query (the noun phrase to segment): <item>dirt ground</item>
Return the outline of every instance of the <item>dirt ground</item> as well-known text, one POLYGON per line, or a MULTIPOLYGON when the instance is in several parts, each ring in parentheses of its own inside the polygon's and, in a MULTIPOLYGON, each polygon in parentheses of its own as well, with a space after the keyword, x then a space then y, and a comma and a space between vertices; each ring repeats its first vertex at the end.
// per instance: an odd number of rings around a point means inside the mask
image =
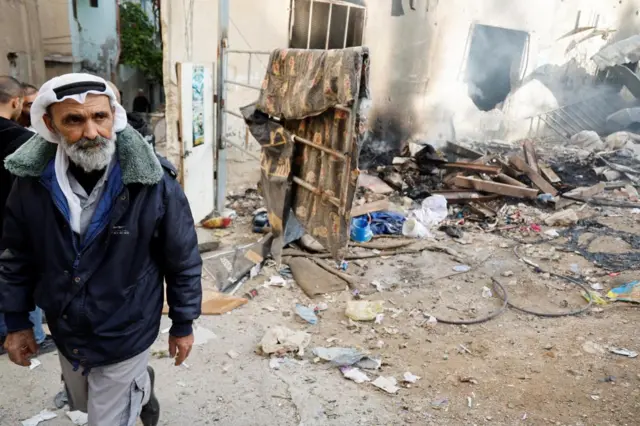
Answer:
MULTIPOLYGON (((431 425, 636 425, 640 423, 640 360, 609 353, 609 346, 640 351, 639 312, 636 306, 617 304, 591 307, 587 312, 573 317, 543 318, 509 309, 493 320, 475 325, 427 324, 429 315, 448 320, 477 319, 501 308, 501 299, 485 291, 494 276, 507 290, 512 303, 535 310, 560 313, 583 307, 586 303, 575 285, 533 270, 518 259, 513 251, 519 240, 538 241, 540 234, 523 235, 518 231, 501 235, 477 230, 465 234, 469 243, 464 245, 443 236, 441 243, 458 251, 472 270, 454 275, 453 267, 460 264, 445 253, 428 252, 349 263, 348 271, 365 283, 377 281, 386 289, 363 297, 367 300, 383 300, 386 309, 381 323, 366 322, 350 323, 345 315, 345 305, 353 296, 349 289, 310 301, 294 283, 287 288, 261 286, 277 271, 266 266, 259 275, 242 286, 240 295, 255 287, 260 294, 246 305, 220 317, 202 317, 197 324, 217 336, 194 349, 188 361, 189 368, 172 366, 169 359, 153 356, 151 364, 157 371, 157 393, 162 405, 161 425, 401 425, 408 424, 431 425), (372 381, 380 375, 397 378, 400 388, 396 395, 387 394, 368 383, 357 384, 344 378, 339 369, 313 358, 312 347, 354 347, 382 357, 382 369, 366 373, 372 381), (276 325, 311 333, 311 342, 303 358, 289 358, 276 369, 270 368, 270 359, 255 352, 265 332, 276 325), (319 314, 318 325, 308 325, 295 315, 295 303, 307 304, 326 302, 329 309, 319 314), (414 385, 401 383, 405 371, 421 377, 414 385)), ((14 425, 48 407, 59 415, 43 425, 72 425, 62 410, 54 411, 53 398, 60 388, 57 354, 40 356, 41 366, 31 370, 11 365, 5 355, 0 361, 0 376, 5 387, 0 396, 0 425, 14 425)), ((613 277, 578 254, 561 251, 546 243, 520 248, 520 253, 547 271, 576 276, 576 271, 603 285, 602 295, 612 287, 640 278, 636 269, 613 277)), ((580 217, 594 217, 614 228, 639 233, 640 217, 624 210, 587 208, 580 211, 580 217)), ((256 239, 250 232, 249 218, 239 218, 231 229, 210 234, 225 244, 256 239)), ((621 240, 610 237, 591 243, 594 251, 628 251, 621 240)), ((253 183, 249 174, 236 171, 236 186, 253 183)), ((152 350, 165 350, 167 335, 162 333, 152 350)), ((170 325, 169 319, 163 318, 163 329, 170 325)))

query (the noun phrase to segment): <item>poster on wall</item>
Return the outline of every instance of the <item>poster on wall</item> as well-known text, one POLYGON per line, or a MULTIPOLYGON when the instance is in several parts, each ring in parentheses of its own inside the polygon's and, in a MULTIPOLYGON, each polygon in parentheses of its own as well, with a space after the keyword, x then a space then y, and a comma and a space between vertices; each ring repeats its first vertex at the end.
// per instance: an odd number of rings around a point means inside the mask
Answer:
POLYGON ((192 112, 193 134, 193 147, 203 145, 205 141, 204 120, 204 112, 205 72, 204 66, 193 66, 192 77, 192 112))

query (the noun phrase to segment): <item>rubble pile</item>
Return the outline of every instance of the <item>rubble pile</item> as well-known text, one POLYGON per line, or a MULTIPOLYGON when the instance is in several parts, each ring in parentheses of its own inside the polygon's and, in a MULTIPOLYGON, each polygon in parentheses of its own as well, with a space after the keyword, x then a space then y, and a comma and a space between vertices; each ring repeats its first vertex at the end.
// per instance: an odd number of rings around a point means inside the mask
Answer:
POLYGON ((540 157, 534 140, 527 140, 508 146, 467 146, 459 143, 447 142, 440 153, 428 144, 418 150, 413 147, 405 152, 407 156, 394 158, 392 165, 379 167, 373 171, 363 172, 360 178, 361 189, 356 200, 355 215, 372 212, 364 206, 373 201, 388 200, 392 203, 406 209, 430 196, 439 195, 445 198, 448 204, 463 206, 465 211, 481 219, 495 218, 504 201, 515 200, 529 201, 539 207, 559 210, 577 202, 584 202, 621 207, 633 207, 638 201, 638 192, 634 186, 640 178, 640 167, 635 166, 635 152, 640 152, 640 136, 627 134, 608 137, 605 144, 596 133, 597 142, 589 135, 574 139, 588 141, 575 150, 559 148, 545 161, 540 157), (587 146, 592 149, 613 148, 608 151, 587 151, 586 155, 579 153, 587 146), (607 198, 597 197, 606 191, 607 198))

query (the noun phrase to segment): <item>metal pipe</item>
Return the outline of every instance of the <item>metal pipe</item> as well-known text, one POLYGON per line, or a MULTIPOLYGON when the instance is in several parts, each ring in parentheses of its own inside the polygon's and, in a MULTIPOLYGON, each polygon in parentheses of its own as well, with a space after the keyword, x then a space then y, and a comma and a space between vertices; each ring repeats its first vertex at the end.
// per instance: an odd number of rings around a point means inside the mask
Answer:
POLYGON ((229 49, 225 51, 228 53, 243 54, 247 54, 254 55, 252 54, 259 55, 269 55, 273 52, 269 51, 266 51, 240 50, 229 49))
POLYGON ((332 204, 336 207, 340 209, 340 201, 336 197, 329 195, 325 192, 320 189, 315 187, 296 176, 293 177, 293 182, 308 190, 316 195, 318 195, 332 204))
POLYGON ((239 149, 251 157, 259 161, 260 161, 260 157, 249 151, 243 148, 242 146, 235 143, 230 140, 225 138, 225 143, 226 143, 238 149, 239 149))
POLYGON ((299 142, 304 144, 308 146, 319 150, 347 162, 348 157, 344 154, 330 149, 324 146, 313 143, 313 142, 295 135, 294 134, 293 138, 295 142, 299 142))
POLYGON ((309 11, 308 31, 307 44, 306 48, 308 49, 310 48, 311 34, 311 29, 313 14, 313 10, 314 0, 310 0, 309 11))
POLYGON ((247 80, 247 84, 251 85, 251 80, 252 58, 253 54, 249 53, 248 63, 247 80))
POLYGON ((327 26, 327 30, 325 44, 325 50, 328 50, 329 43, 330 37, 331 25, 331 21, 332 13, 333 3, 329 3, 329 9, 327 26))
POLYGON ((295 7, 296 1, 294 0, 290 0, 290 4, 289 31, 289 37, 288 41, 290 46, 292 38, 293 34, 293 31, 295 23, 295 7))
POLYGON ((345 28, 344 39, 343 44, 343 48, 346 48, 348 36, 349 25, 350 13, 351 7, 349 6, 347 6, 347 10, 345 28))
POLYGON ((231 110, 225 109, 224 108, 223 112, 231 115, 244 120, 244 117, 240 114, 231 110))
POLYGON ((231 80, 224 80, 224 83, 231 84, 260 91, 261 89, 262 91, 261 87, 255 86, 248 84, 235 81, 231 80))
POLYGON ((226 114, 224 114, 226 97, 226 86, 225 84, 228 64, 227 51, 228 45, 229 13, 229 0, 218 0, 218 63, 217 76, 216 137, 216 145, 214 151, 216 156, 215 161, 216 166, 214 171, 215 187, 214 199, 215 201, 215 210, 221 214, 225 207, 227 170, 226 167, 227 154, 225 141, 226 125, 226 114))

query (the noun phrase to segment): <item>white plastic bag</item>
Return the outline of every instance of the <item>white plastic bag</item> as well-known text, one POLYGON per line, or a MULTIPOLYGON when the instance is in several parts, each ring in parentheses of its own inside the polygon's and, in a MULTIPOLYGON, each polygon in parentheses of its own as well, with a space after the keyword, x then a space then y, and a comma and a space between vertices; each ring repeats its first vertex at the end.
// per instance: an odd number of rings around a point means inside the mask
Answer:
POLYGON ((421 239, 431 235, 425 226, 421 223, 415 218, 408 218, 404 223, 402 229, 402 234, 407 237, 413 238, 417 238, 421 239))
POLYGON ((448 215, 447 202, 446 198, 441 195, 433 195, 423 200, 421 208, 411 211, 410 217, 403 226, 403 235, 415 238, 433 237, 429 230, 434 227, 440 224, 448 215))

